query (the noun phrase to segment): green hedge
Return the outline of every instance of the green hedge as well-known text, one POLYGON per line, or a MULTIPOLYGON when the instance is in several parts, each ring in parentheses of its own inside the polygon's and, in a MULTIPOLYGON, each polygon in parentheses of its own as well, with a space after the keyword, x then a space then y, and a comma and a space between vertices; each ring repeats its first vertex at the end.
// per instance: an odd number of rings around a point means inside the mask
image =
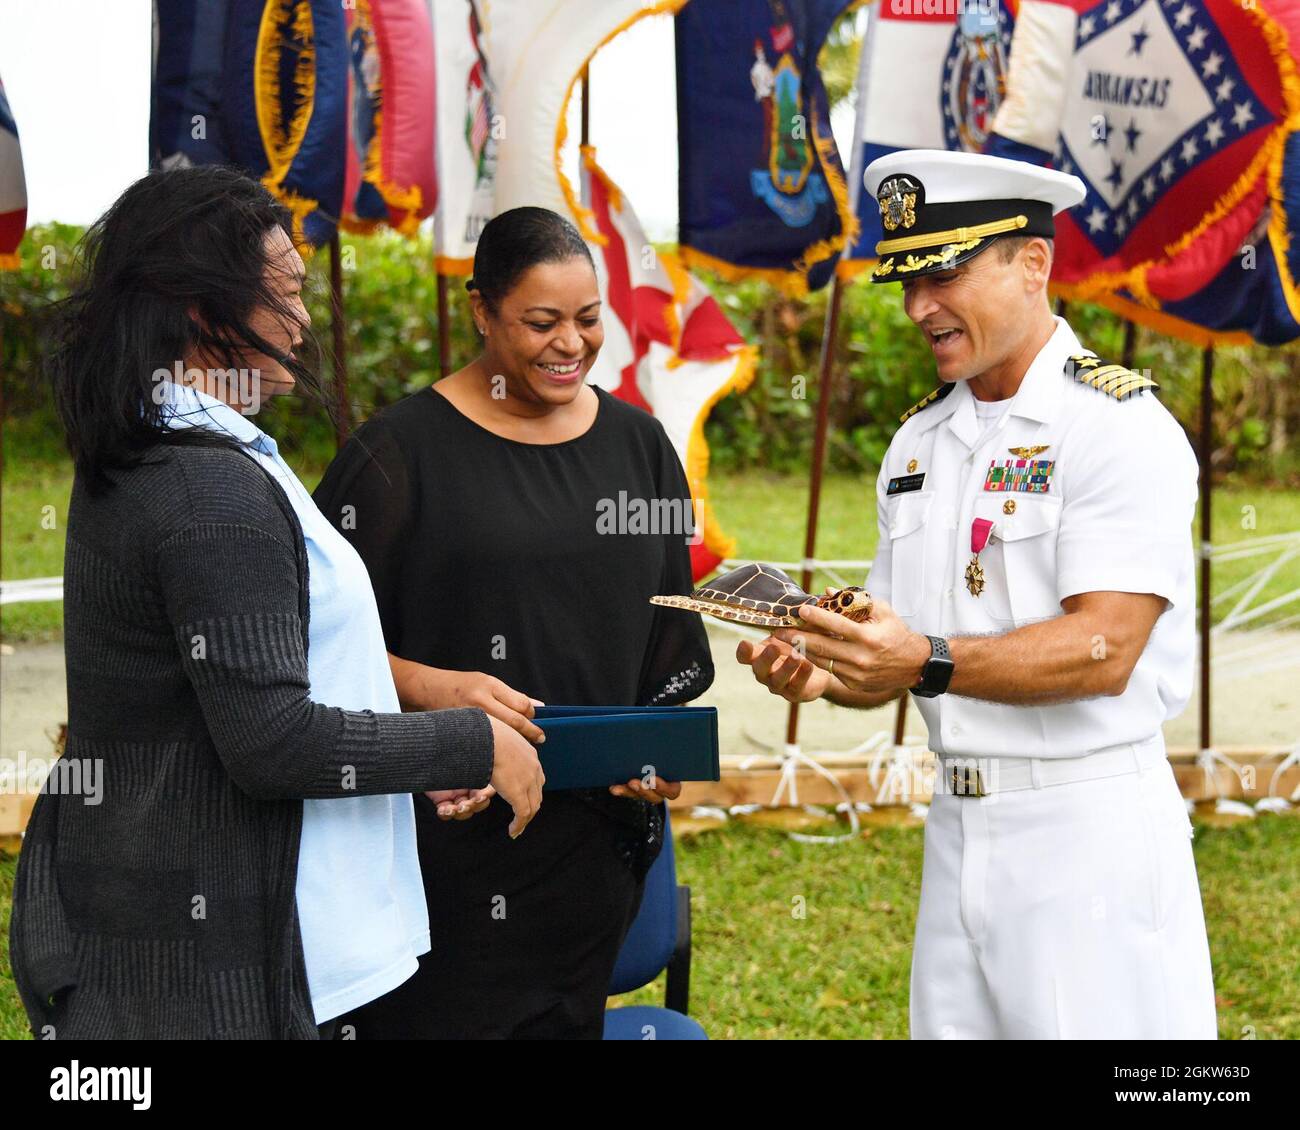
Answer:
MULTIPOLYGON (((827 293, 795 302, 758 283, 731 284, 705 278, 741 332, 763 350, 756 378, 747 394, 727 398, 715 409, 707 430, 714 465, 721 469, 793 470, 807 466, 811 448, 819 353, 827 293)), ((437 378, 436 282, 429 243, 386 234, 344 238, 344 260, 350 397, 356 420, 437 378)), ((903 313, 898 288, 858 282, 845 289, 828 458, 833 468, 855 470, 877 467, 902 412, 935 385, 929 350, 903 313)), ((1221 348, 1216 354, 1215 471, 1300 484, 1300 463, 1292 439, 1300 425, 1300 394, 1293 392, 1300 369, 1297 349, 1221 348)), ((72 272, 78 228, 54 224, 29 231, 22 249, 23 269, 0 276, 0 311, 7 434, 27 453, 57 452, 57 430, 40 372, 42 326, 49 303, 65 293, 72 272)), ((1163 399, 1193 435, 1196 429, 1201 354, 1197 348, 1140 330, 1134 362, 1161 382, 1163 399)), ((300 400, 272 404, 266 424, 292 446, 324 455, 333 441, 328 417, 320 407, 300 400)), ((1118 361, 1125 333, 1120 318, 1098 307, 1077 304, 1068 313, 1085 346, 1118 361)), ((309 305, 322 351, 322 370, 329 373, 328 255, 321 252, 312 262, 309 305)), ((475 345, 461 282, 450 280, 451 336, 455 366, 471 360, 475 345)))

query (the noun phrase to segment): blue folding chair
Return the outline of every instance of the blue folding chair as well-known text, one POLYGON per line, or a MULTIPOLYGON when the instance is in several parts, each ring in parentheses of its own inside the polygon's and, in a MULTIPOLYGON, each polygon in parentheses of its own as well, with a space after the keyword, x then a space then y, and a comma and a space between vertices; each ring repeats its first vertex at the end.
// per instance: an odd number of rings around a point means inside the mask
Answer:
POLYGON ((690 888, 677 885, 672 836, 665 810, 664 844, 646 878, 642 903, 619 954, 609 989, 610 996, 626 993, 653 982, 662 970, 668 969, 665 1007, 629 1006, 606 1009, 604 1025, 604 1040, 704 1040, 708 1037, 699 1023, 687 1016, 691 952, 690 888))

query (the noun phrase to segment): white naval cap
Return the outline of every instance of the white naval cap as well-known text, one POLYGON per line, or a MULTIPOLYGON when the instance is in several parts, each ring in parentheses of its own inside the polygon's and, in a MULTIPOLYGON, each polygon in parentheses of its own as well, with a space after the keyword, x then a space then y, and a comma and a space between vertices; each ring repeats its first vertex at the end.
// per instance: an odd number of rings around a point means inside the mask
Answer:
POLYGON ((885 236, 875 247, 880 258, 872 274, 873 281, 884 282, 950 269, 975 256, 1000 236, 1055 235, 1053 216, 1084 201, 1087 189, 1078 177, 1018 160, 960 151, 932 150, 901 150, 874 160, 863 173, 863 187, 877 199, 885 236))

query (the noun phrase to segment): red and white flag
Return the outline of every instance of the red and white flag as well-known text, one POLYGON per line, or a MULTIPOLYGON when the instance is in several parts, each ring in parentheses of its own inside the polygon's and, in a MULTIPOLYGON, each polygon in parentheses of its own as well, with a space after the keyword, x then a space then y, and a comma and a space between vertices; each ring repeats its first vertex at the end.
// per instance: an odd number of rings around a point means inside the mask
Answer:
POLYGON ((478 233, 490 217, 523 204, 548 208, 573 220, 592 247, 604 303, 605 342, 590 379, 595 384, 652 413, 662 423, 684 466, 696 506, 698 543, 691 546, 695 577, 709 574, 735 548, 722 534, 707 504, 708 452, 703 425, 714 402, 751 381, 756 357, 710 295, 674 259, 656 253, 623 194, 598 167, 590 150, 583 153, 580 189, 570 184, 562 167, 568 109, 585 68, 601 45, 642 17, 675 10, 682 0, 432 0, 437 61, 439 204, 436 222, 439 271, 469 274, 478 233))
POLYGON ((744 390, 753 378, 758 349, 746 343, 709 292, 671 255, 655 251, 625 196, 596 163, 593 148, 582 151, 582 201, 605 243, 593 245, 604 308, 605 343, 590 377, 591 381, 624 400, 651 412, 663 425, 685 469, 695 508, 697 543, 691 545, 693 574, 698 581, 735 552, 734 543, 723 534, 708 504, 707 479, 709 455, 703 426, 714 404, 731 392, 744 390))
POLYGON ((17 269, 19 265, 17 250, 26 229, 27 201, 22 157, 16 126, 4 92, 3 82, 0 82, 0 269, 17 269))

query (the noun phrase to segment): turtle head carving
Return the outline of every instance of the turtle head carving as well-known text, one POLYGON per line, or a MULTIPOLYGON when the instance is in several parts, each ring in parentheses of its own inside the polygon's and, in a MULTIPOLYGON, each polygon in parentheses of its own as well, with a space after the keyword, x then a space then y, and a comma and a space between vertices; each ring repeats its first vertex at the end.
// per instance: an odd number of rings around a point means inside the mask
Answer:
POLYGON ((838 613, 855 622, 865 622, 870 616, 872 609, 872 598, 862 587, 851 586, 828 594, 817 602, 822 606, 838 613))

